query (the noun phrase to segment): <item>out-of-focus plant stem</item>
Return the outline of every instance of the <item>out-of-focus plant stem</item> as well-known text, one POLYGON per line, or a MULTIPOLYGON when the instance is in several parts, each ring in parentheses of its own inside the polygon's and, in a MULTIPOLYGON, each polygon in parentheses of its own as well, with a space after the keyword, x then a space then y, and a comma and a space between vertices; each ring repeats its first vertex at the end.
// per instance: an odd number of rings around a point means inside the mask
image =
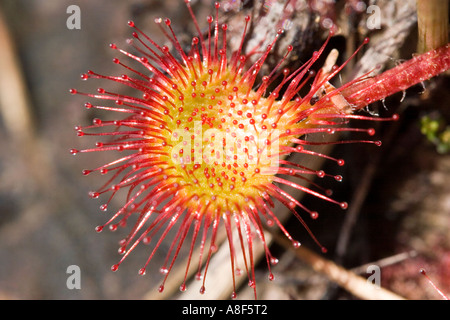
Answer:
POLYGON ((17 144, 26 148, 32 143, 34 135, 33 120, 31 114, 31 110, 29 98, 23 75, 18 58, 12 37, 9 31, 3 12, 0 11, 0 47, 2 48, 0 52, 0 112, 7 132, 11 139, 15 139, 17 144))
POLYGON ((418 28, 419 35, 418 48, 418 53, 423 53, 440 47, 448 43, 448 26, 449 20, 448 16, 449 4, 449 0, 417 0, 418 28))
MULTIPOLYGON (((319 255, 305 248, 301 247, 296 249, 293 252, 296 256, 309 265, 317 272, 327 276, 332 281, 336 283, 358 298, 365 300, 404 300, 404 298, 390 291, 376 285, 364 278, 340 266, 329 260, 325 259, 319 255)), ((288 240, 279 235, 274 234, 275 241, 290 250, 292 249, 288 240)))

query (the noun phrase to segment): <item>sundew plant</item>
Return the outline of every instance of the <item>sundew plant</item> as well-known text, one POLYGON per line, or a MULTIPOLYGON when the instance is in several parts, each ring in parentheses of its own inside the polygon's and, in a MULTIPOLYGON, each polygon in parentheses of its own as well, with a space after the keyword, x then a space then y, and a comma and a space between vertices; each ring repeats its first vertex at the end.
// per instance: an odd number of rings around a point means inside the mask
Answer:
MULTIPOLYGON (((242 254, 249 287, 254 288, 256 298, 254 241, 263 242, 270 280, 274 278, 269 266, 279 261, 271 253, 265 238, 265 226, 278 227, 296 248, 301 243, 293 238, 282 224, 273 208, 275 202, 281 203, 293 214, 322 250, 326 251, 309 229, 305 219, 317 219, 319 214, 292 196, 289 190, 299 190, 328 202, 337 209, 347 209, 347 203, 336 199, 312 180, 329 178, 340 182, 343 177, 312 169, 302 163, 290 161, 286 156, 296 153, 330 160, 343 167, 344 161, 313 150, 311 146, 330 143, 309 139, 315 135, 321 137, 342 132, 356 132, 368 137, 353 141, 337 140, 336 144, 354 142, 381 145, 381 141, 371 140, 376 131, 372 128, 355 128, 348 125, 351 119, 367 121, 391 121, 399 118, 395 114, 387 118, 374 117, 361 111, 365 106, 446 71, 449 65, 449 46, 425 53, 375 77, 366 74, 336 88, 330 83, 370 40, 365 38, 357 50, 339 66, 331 53, 323 66, 318 63, 335 32, 335 26, 330 26, 327 40, 298 68, 291 70, 283 67, 294 47, 288 46, 284 55, 272 69, 263 68, 274 47, 283 35, 283 29, 279 30, 267 46, 244 51, 251 16, 243 18, 243 29, 237 50, 231 50, 227 37, 228 25, 221 22, 221 3, 216 3, 206 18, 207 27, 202 29, 189 0, 179 3, 185 5, 197 33, 188 44, 181 42, 171 26, 174 22, 168 18, 155 20, 168 41, 165 45, 157 43, 132 21, 128 22, 133 37, 128 41, 131 51, 112 43, 113 61, 125 73, 117 75, 103 75, 90 70, 80 76, 82 80, 98 79, 102 86, 93 91, 69 90, 73 94, 83 95, 90 100, 85 103, 86 109, 97 109, 116 116, 116 120, 93 119, 92 125, 79 125, 74 128, 79 137, 91 136, 98 139, 92 148, 69 150, 74 155, 109 151, 118 155, 117 159, 98 167, 84 170, 83 175, 98 174, 104 179, 102 187, 89 193, 90 197, 104 199, 99 209, 113 213, 97 230, 126 228, 128 235, 120 241, 121 260, 110 268, 114 271, 141 244, 148 244, 149 258, 138 271, 142 275, 153 268, 149 264, 164 240, 171 243, 164 263, 159 270, 165 276, 158 290, 163 291, 165 282, 171 271, 183 246, 188 248, 186 271, 180 290, 186 290, 187 275, 193 259, 197 260, 197 278, 202 281, 201 292, 205 292, 208 267, 211 257, 217 249, 217 230, 224 228, 228 240, 230 259, 230 280, 235 288, 236 256, 242 254), (111 208, 110 201, 119 192, 126 193, 126 200, 120 208, 111 208), (107 83, 114 83, 135 91, 135 95, 109 91, 107 83), (199 257, 192 254, 199 247, 199 257), (234 245, 237 236, 239 245, 234 245)), ((236 287, 231 296, 236 297, 236 287)))

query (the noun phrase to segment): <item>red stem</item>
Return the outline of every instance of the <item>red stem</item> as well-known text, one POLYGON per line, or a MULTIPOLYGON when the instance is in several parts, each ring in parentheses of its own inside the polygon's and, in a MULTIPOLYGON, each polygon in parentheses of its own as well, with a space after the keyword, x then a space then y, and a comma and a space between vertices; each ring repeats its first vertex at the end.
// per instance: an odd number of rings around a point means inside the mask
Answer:
POLYGON ((408 61, 372 78, 357 82, 342 91, 342 94, 355 109, 361 109, 369 104, 387 97, 401 91, 405 90, 410 87, 421 82, 425 81, 446 71, 450 68, 450 43, 438 49, 433 50, 417 56, 408 61))

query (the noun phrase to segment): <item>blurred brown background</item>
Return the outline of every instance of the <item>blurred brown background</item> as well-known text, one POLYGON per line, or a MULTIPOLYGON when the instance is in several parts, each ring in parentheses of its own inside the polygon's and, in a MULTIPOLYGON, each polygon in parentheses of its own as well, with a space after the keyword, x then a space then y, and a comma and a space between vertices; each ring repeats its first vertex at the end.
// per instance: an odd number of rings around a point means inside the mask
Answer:
MULTIPOLYGON (((93 114, 86 111, 83 105, 86 99, 68 94, 69 88, 84 86, 85 91, 97 88, 97 83, 90 88, 80 81, 79 75, 89 69, 108 74, 124 71, 117 69, 112 62, 113 54, 108 46, 112 41, 123 46, 130 33, 126 23, 143 2, 137 1, 69 1, 26 0, 21 1, 2 1, 0 8, 3 22, 8 28, 10 39, 2 38, 0 47, 5 51, 6 43, 13 46, 16 65, 8 65, 2 71, 2 94, 10 97, 10 104, 4 106, 0 123, 0 272, 0 298, 43 299, 135 298, 143 295, 149 288, 148 282, 137 277, 136 264, 124 265, 122 277, 117 277, 109 269, 117 260, 117 234, 109 238, 110 233, 96 234, 93 227, 104 222, 105 217, 98 208, 100 202, 89 199, 87 192, 99 186, 91 177, 84 180, 80 170, 91 167, 92 157, 73 157, 68 151, 72 147, 81 148, 82 144, 72 128, 77 124, 89 124, 93 114), (66 286, 67 267, 74 264, 81 268, 81 290, 68 290, 66 286), (67 7, 74 4, 81 8, 81 30, 68 30, 66 22, 70 15, 66 13, 67 7), (20 91, 7 79, 18 72, 22 75, 21 81, 24 91, 20 91), (5 113, 12 114, 7 120, 5 113)), ((153 3, 158 9, 169 10, 161 0, 153 3)))

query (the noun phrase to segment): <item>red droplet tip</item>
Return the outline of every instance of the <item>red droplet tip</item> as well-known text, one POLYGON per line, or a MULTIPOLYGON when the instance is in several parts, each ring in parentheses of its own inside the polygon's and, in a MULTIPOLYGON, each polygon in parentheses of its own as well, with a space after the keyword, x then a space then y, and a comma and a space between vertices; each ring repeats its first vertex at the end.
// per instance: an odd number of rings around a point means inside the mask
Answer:
POLYGON ((99 193, 94 191, 90 191, 92 192, 89 192, 89 197, 93 198, 94 199, 98 198, 99 197, 99 193))
POLYGON ((294 248, 299 248, 301 245, 302 244, 298 241, 293 241, 292 243, 294 248))
POLYGON ((330 27, 329 25, 329 36, 331 37, 335 35, 337 31, 337 27, 336 24, 333 23, 333 25, 332 23, 330 27))
POLYGON ((321 178, 325 177, 325 172, 322 170, 318 170, 320 171, 316 171, 318 172, 316 173, 319 178, 321 178))

